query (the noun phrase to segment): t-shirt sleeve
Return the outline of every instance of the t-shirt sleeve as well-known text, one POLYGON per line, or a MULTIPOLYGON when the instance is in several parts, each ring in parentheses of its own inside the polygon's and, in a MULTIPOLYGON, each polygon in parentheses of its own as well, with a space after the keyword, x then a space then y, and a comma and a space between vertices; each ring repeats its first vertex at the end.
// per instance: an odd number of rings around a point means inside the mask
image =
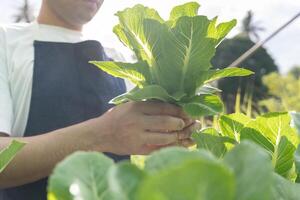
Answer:
POLYGON ((6 58, 7 60, 6 52, 7 46, 6 48, 5 30, 4 28, 0 26, 0 132, 5 133, 11 135, 12 130, 13 116, 13 112, 12 101, 9 84, 8 72, 8 68, 6 58))

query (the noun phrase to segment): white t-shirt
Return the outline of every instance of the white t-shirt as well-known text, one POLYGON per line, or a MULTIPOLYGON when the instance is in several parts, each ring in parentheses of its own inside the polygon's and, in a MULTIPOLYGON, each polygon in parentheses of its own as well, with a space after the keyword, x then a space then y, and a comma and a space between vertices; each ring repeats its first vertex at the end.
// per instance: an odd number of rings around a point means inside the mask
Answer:
POLYGON ((86 40, 80 32, 59 27, 39 24, 36 22, 29 24, 16 24, 0 27, 0 132, 8 133, 10 136, 17 137, 23 137, 28 119, 32 88, 33 67, 34 59, 34 49, 33 44, 34 40, 54 42, 65 42, 74 43, 86 40))

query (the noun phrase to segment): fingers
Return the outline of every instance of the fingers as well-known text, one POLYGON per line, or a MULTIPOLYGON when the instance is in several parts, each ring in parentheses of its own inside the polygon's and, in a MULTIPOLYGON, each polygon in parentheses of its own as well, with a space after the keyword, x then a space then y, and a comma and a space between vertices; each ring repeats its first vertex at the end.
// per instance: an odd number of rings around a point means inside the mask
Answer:
POLYGON ((150 145, 161 146, 171 144, 176 142, 178 137, 176 133, 162 133, 156 132, 157 133, 150 132, 147 133, 147 132, 146 131, 145 136, 146 145, 150 145))
POLYGON ((191 134, 198 129, 199 129, 200 125, 199 123, 195 123, 186 128, 181 131, 172 132, 168 133, 154 132, 145 132, 145 138, 146 144, 150 145, 163 146, 171 144, 177 143, 180 141, 185 141, 190 139, 191 138, 191 134))
POLYGON ((178 140, 181 140, 190 138, 193 132, 195 132, 195 131, 200 129, 201 128, 201 124, 198 122, 196 122, 187 127, 177 133, 178 135, 178 140))
POLYGON ((170 132, 183 130, 185 126, 185 122, 182 119, 170 116, 145 116, 142 122, 144 127, 146 131, 155 132, 170 132))

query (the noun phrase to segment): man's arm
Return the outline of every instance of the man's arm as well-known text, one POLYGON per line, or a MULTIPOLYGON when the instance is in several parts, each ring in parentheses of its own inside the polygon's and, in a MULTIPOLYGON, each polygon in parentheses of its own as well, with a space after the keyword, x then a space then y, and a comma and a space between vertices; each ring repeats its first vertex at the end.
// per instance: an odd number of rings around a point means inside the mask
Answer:
MULTIPOLYGON (((90 150, 105 151, 105 145, 100 143, 96 146, 90 137, 93 135, 95 119, 86 122, 66 128, 54 131, 53 132, 37 136, 20 138, 6 137, 0 137, 0 149, 2 149, 9 145, 13 139, 27 143, 24 148, 20 151, 9 165, 0 176, 0 188, 16 186, 28 183, 33 182, 49 175, 56 164, 66 156, 75 151, 82 150, 90 150)), ((3 133, 0 135, 7 135, 3 133)))
POLYGON ((131 102, 115 107, 100 117, 72 126, 41 135, 37 136, 20 138, 4 137, 0 137, 0 150, 8 146, 13 139, 28 143, 16 156, 0 176, 0 188, 6 188, 21 185, 35 181, 48 176, 51 172, 56 164, 67 156, 75 151, 81 150, 88 151, 109 152, 121 155, 140 154, 147 154, 155 150, 164 146, 177 145, 179 139, 182 146, 187 146, 191 145, 190 136, 193 130, 194 121, 187 118, 180 108, 169 104, 149 102, 143 102, 135 103, 131 102))

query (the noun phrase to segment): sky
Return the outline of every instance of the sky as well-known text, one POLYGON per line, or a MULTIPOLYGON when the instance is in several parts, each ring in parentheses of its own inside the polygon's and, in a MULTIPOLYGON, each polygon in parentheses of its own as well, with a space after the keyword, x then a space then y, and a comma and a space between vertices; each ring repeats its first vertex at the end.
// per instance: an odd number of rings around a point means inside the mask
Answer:
MULTIPOLYGON (((219 15, 219 21, 224 21, 233 19, 237 19, 239 23, 229 36, 230 38, 239 32, 241 19, 245 16, 248 10, 254 11, 254 20, 267 30, 260 33, 261 39, 265 38, 287 21, 300 12, 300 0, 225 0, 195 0, 201 4, 199 14, 206 15, 211 18, 219 15)), ((85 27, 84 32, 90 38, 100 40, 104 46, 116 49, 122 53, 126 59, 130 59, 130 53, 118 40, 112 31, 113 26, 117 24, 119 20, 113 15, 119 10, 123 10, 124 8, 133 6, 138 3, 143 4, 158 10, 162 17, 167 18, 172 7, 189 1, 191 0, 105 0, 103 6, 93 20, 85 27)), ((296 21, 280 33, 265 45, 268 51, 275 60, 276 64, 280 67, 280 71, 285 74, 293 65, 300 65, 300 16, 296 21)), ((9 23, 17 11, 18 7, 22 4, 22 0, 0 0, 0 23, 9 23)), ((37 13, 39 8, 40 0, 30 0, 37 13)))

